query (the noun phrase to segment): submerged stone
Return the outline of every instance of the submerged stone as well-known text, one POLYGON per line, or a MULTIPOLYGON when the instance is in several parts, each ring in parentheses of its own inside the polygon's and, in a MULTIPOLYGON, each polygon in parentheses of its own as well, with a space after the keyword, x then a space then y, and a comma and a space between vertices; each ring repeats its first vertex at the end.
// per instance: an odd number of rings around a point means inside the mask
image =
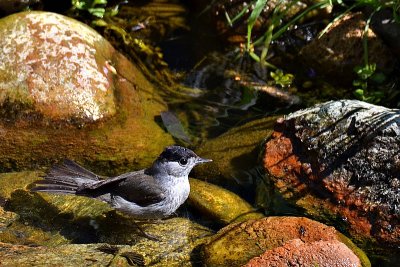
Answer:
POLYGON ((246 201, 234 193, 230 191, 215 185, 195 179, 190 179, 191 191, 187 202, 194 207, 209 219, 224 225, 234 222, 244 221, 250 219, 256 219, 264 217, 264 214, 258 212, 246 201))
POLYGON ((103 173, 112 170, 134 168, 142 168, 149 165, 166 146, 173 143, 173 139, 154 120, 166 106, 151 84, 147 81, 141 71, 113 48, 109 42, 88 26, 75 20, 58 14, 46 12, 23 12, 6 17, 0 20, 0 64, 0 138, 4 141, 0 151, 0 170, 7 171, 26 169, 33 169, 66 157, 85 162, 102 169, 103 173))
POLYGON ((216 184, 233 186, 237 184, 244 186, 254 183, 249 172, 254 171, 258 164, 258 158, 263 140, 271 134, 276 117, 269 117, 250 122, 238 127, 236 127, 216 138, 206 142, 196 150, 200 154, 206 158, 210 158, 214 161, 197 167, 193 170, 197 177, 201 177, 203 179, 212 181, 216 184))
POLYGON ((324 103, 291 114, 278 121, 272 136, 265 146, 264 166, 267 171, 284 197, 305 209, 308 214, 324 220, 338 223, 345 229, 359 242, 375 242, 372 249, 387 248, 397 248, 400 244, 400 187, 399 164, 400 146, 399 111, 369 104, 361 101, 343 100, 324 103))
MULTIPOLYGON (((310 244, 321 241, 344 243, 352 252, 350 253, 360 260, 363 266, 370 266, 370 262, 363 252, 357 248, 346 238, 332 227, 323 224, 303 217, 268 217, 258 220, 251 220, 241 223, 230 225, 220 230, 216 235, 212 237, 208 243, 203 246, 202 252, 202 257, 206 266, 237 266, 245 264, 251 259, 260 255, 265 252, 272 251, 283 246, 292 240, 299 240, 306 244, 310 244)), ((338 261, 346 260, 338 257, 338 261)), ((304 257, 299 259, 305 261, 304 257)))

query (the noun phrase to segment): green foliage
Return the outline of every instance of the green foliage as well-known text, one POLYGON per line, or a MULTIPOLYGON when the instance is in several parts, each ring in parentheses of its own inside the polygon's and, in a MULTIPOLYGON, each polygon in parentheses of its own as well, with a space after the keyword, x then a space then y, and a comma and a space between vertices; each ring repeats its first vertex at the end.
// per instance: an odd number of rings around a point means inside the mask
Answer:
POLYGON ((108 8, 107 9, 108 0, 71 0, 73 8, 77 10, 84 11, 86 11, 92 15, 97 18, 103 18, 105 15, 114 16, 118 13, 119 5, 116 5, 112 7, 108 8))
MULTIPOLYGON (((250 6, 254 6, 247 21, 247 43, 245 47, 245 52, 249 54, 251 58, 260 63, 261 65, 277 69, 276 67, 266 61, 271 43, 276 40, 291 27, 310 12, 314 10, 324 8, 328 6, 340 6, 344 11, 333 19, 320 33, 319 38, 337 21, 354 9, 367 6, 371 8, 372 12, 366 21, 363 37, 363 47, 364 53, 363 57, 364 65, 356 67, 354 70, 359 77, 352 82, 356 89, 354 93, 358 98, 366 101, 375 102, 379 101, 382 97, 382 93, 378 92, 368 91, 368 82, 382 83, 386 77, 381 73, 376 73, 376 64, 370 64, 368 58, 368 47, 367 36, 371 19, 379 11, 384 8, 388 8, 392 9, 394 19, 400 23, 400 0, 396 0, 390 1, 386 0, 357 0, 353 1, 333 0, 326 0, 318 1, 282 25, 282 20, 288 13, 291 7, 300 1, 289 1, 279 0, 275 1, 274 9, 268 19, 268 25, 264 34, 253 42, 254 37, 252 32, 255 24, 268 4, 268 0, 255 0, 248 5, 244 6, 242 10, 232 19, 225 13, 228 23, 232 26, 234 22, 248 13, 250 6), (258 54, 254 51, 262 51, 258 54)), ((288 86, 293 82, 293 75, 289 74, 284 74, 280 69, 274 72, 270 72, 271 77, 274 79, 275 83, 283 87, 288 86)))
POLYGON ((270 76, 274 79, 275 83, 276 84, 280 85, 282 87, 288 87, 292 84, 294 77, 291 73, 285 74, 282 70, 278 69, 275 72, 273 71, 270 72, 270 76))
POLYGON ((363 66, 357 66, 354 70, 358 77, 358 79, 354 80, 352 85, 356 87, 354 94, 358 99, 369 102, 375 103, 380 102, 383 96, 383 93, 379 91, 374 91, 368 90, 368 81, 372 81, 376 83, 382 83, 385 79, 384 74, 380 73, 376 73, 376 64, 368 64, 363 66))

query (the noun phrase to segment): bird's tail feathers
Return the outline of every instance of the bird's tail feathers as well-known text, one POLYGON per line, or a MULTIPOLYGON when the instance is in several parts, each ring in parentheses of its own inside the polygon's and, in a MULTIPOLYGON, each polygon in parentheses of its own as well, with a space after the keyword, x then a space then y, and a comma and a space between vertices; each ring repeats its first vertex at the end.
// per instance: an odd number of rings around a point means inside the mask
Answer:
POLYGON ((62 164, 56 165, 45 175, 43 180, 36 182, 36 186, 30 190, 36 192, 47 192, 63 194, 75 194, 79 187, 86 184, 90 184, 99 181, 99 176, 86 169, 71 160, 65 159, 62 164))

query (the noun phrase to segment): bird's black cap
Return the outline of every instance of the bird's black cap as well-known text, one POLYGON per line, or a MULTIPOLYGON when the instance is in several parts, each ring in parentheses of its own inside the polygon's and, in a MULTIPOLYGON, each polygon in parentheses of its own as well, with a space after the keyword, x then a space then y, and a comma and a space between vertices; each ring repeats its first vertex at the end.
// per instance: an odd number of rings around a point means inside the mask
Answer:
POLYGON ((158 158, 158 160, 167 161, 174 161, 178 162, 181 158, 191 158, 189 157, 197 158, 198 156, 191 150, 190 149, 179 146, 169 146, 165 148, 165 149, 160 155, 158 158))

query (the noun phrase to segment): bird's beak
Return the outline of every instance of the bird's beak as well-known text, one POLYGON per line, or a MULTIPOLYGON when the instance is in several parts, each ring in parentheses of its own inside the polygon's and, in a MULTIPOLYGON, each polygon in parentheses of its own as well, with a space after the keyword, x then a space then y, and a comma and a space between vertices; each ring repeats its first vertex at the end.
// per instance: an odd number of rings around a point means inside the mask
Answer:
POLYGON ((209 162, 213 162, 212 161, 211 159, 207 159, 199 157, 197 157, 196 162, 196 164, 200 164, 209 162))

